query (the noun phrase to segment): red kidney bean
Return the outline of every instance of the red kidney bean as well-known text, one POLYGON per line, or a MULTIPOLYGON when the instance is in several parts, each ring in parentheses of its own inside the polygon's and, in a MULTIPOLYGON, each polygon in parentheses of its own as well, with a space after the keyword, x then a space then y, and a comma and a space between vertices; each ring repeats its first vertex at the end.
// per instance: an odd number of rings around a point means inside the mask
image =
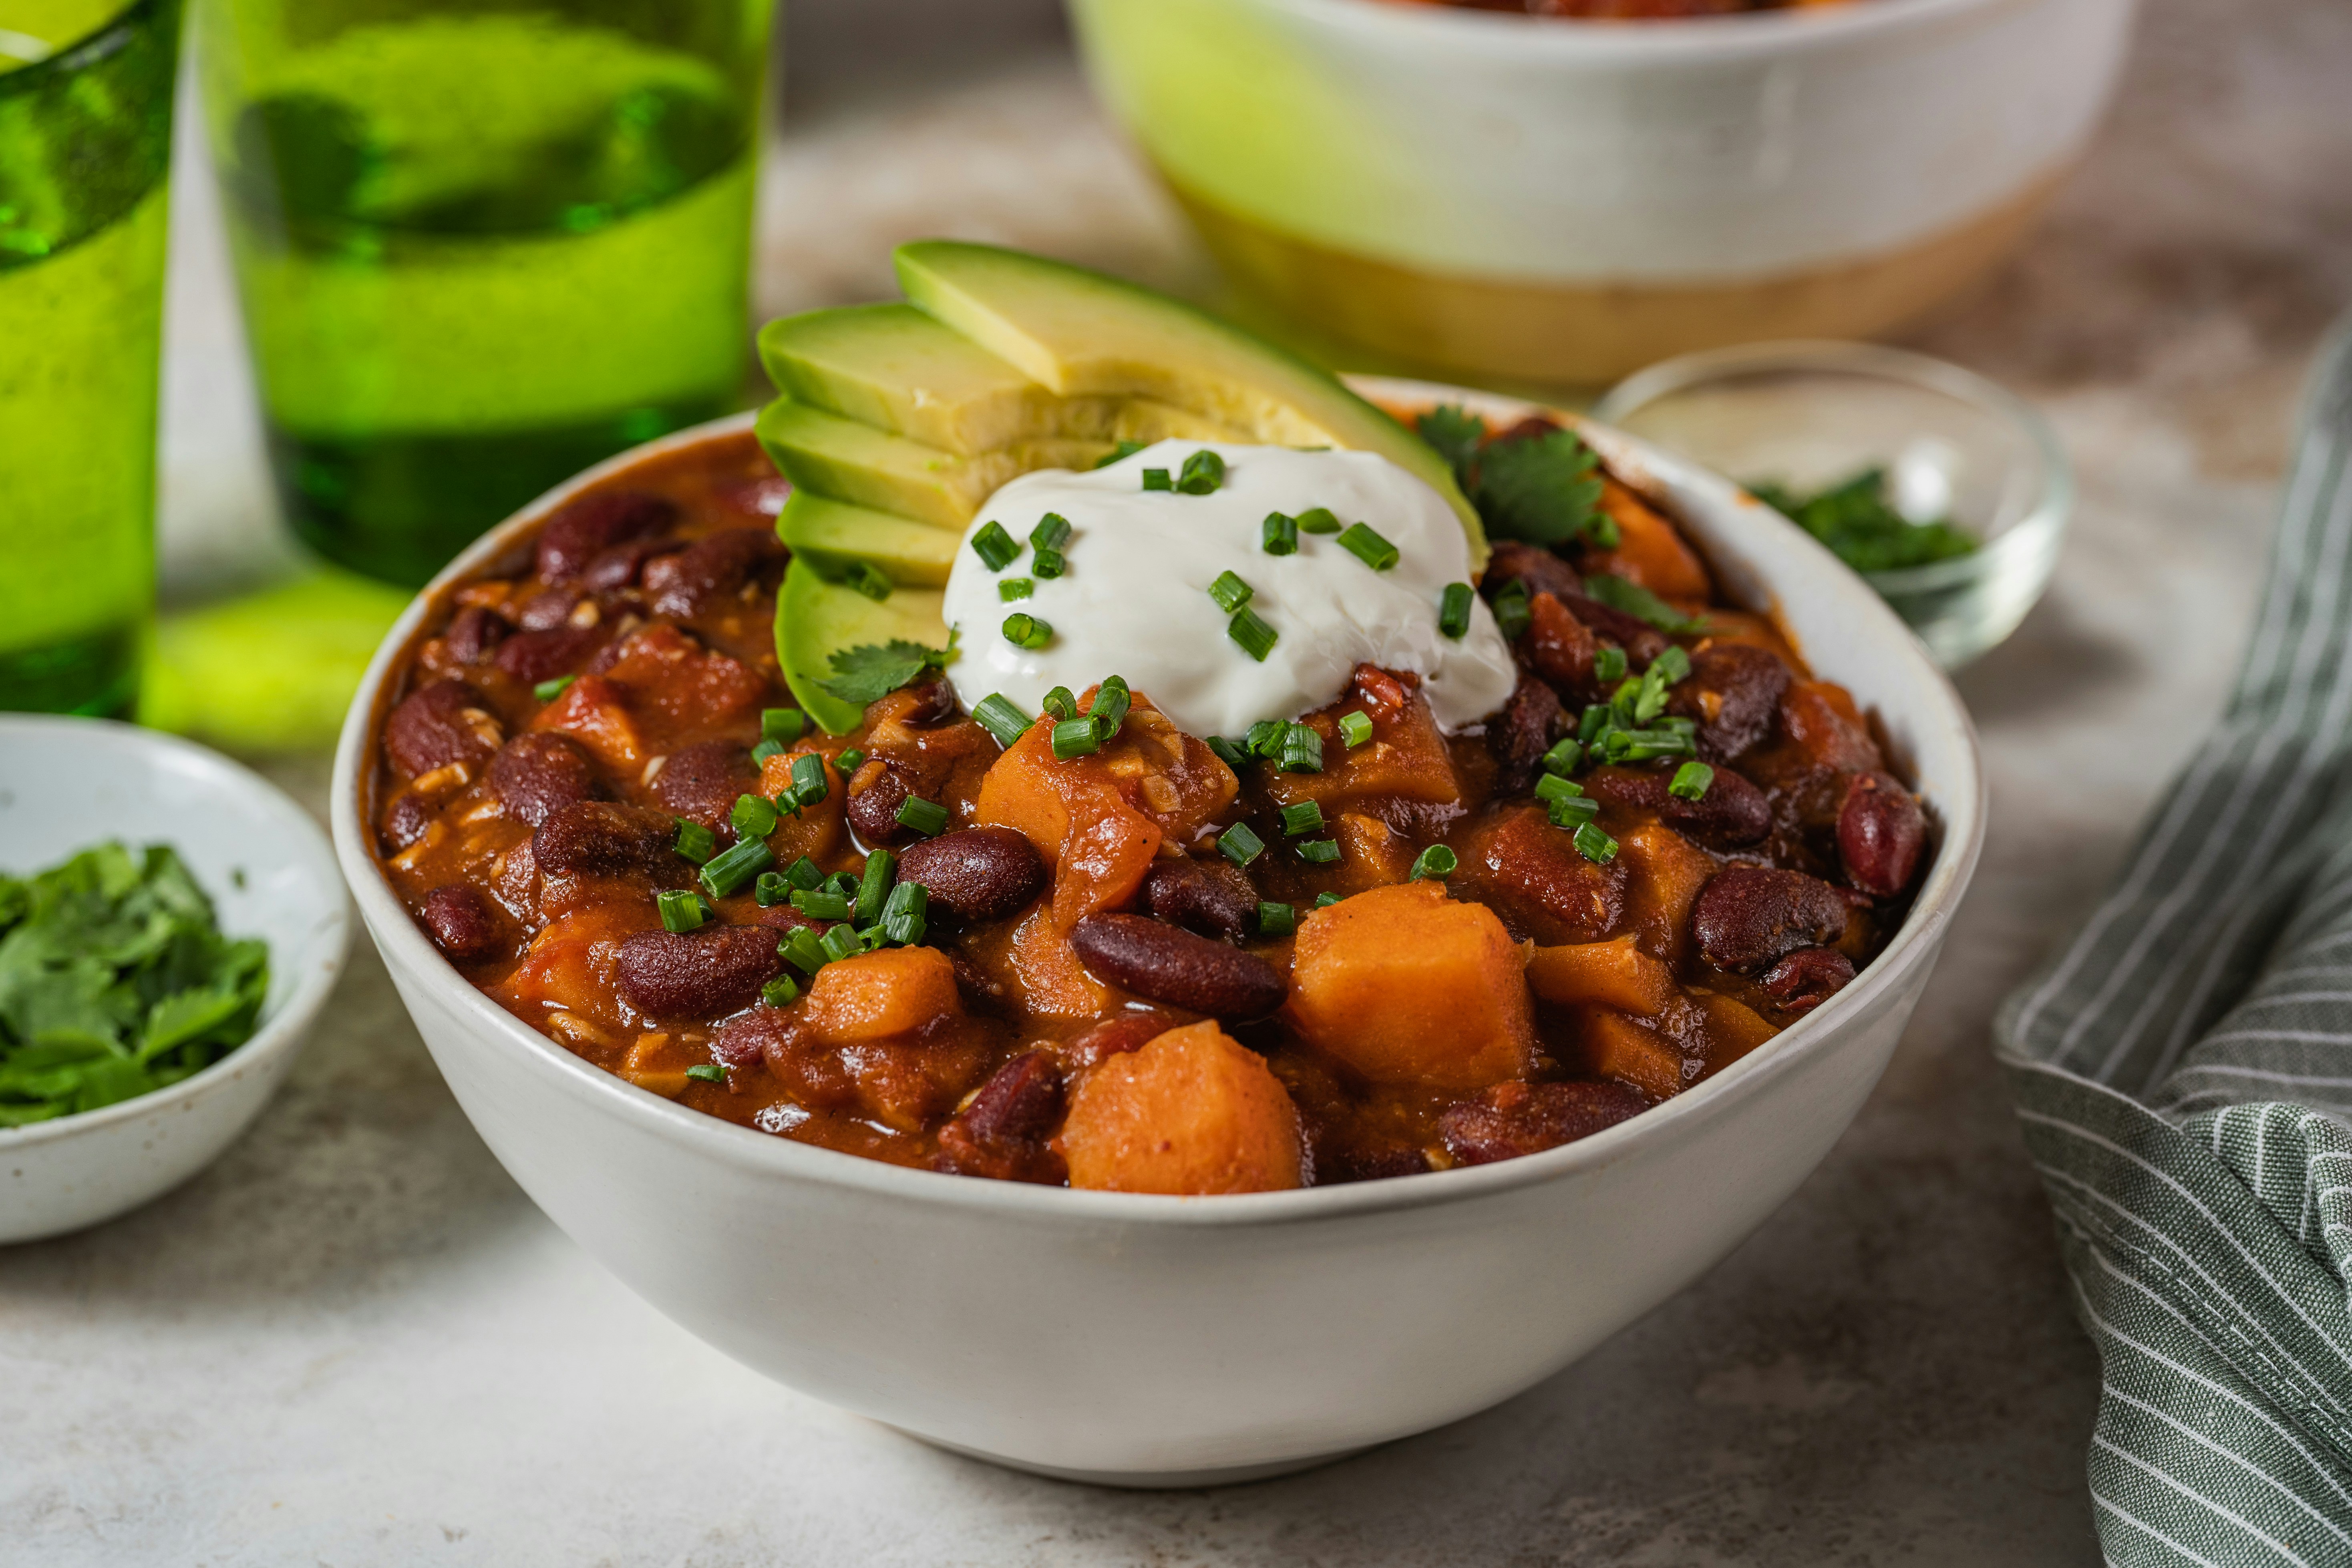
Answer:
POLYGON ((599 594, 612 593, 635 584, 647 561, 666 547, 666 542, 658 540, 639 540, 601 551, 586 563, 579 579, 582 587, 599 594))
POLYGON ((1907 887, 1917 867, 1926 838, 1926 818, 1916 800, 1893 776, 1875 771, 1855 773, 1848 786, 1837 821, 1837 842, 1846 878, 1856 888, 1879 896, 1895 895, 1907 887))
POLYGON ((1081 920, 1071 931, 1072 947, 1084 963, 1098 976, 1144 999, 1223 1019, 1244 1021, 1267 1016, 1280 1007, 1287 994, 1283 975, 1262 958, 1210 939, 1136 914, 1101 913, 1081 920))
POLYGON ((1697 721, 1700 750, 1710 761, 1732 761, 1769 738, 1777 726, 1780 702, 1793 676, 1787 664, 1769 650, 1746 643, 1715 643, 1692 656, 1692 675, 1673 689, 1668 710, 1697 721))
POLYGON ((967 922, 996 920, 1013 914, 1030 903, 1046 886, 1046 867, 1026 836, 1013 829, 998 826, 980 826, 961 829, 913 844, 898 855, 898 880, 919 883, 926 890, 930 910, 967 922))
POLYGON ((470 605, 458 610, 444 634, 446 645, 451 658, 463 664, 479 663, 511 630, 507 621, 494 610, 483 605, 470 605))
POLYGON ((488 957, 501 948, 499 922, 488 900, 471 885, 455 884, 436 888, 425 897, 422 909, 423 923, 434 942, 453 962, 467 963, 488 957))
POLYGON ((1045 1144, 1062 1117, 1065 1087, 1052 1051, 1034 1048, 1011 1058, 995 1071, 961 1112, 941 1127, 934 1169, 949 1173, 1057 1185, 1066 1179, 1066 1166, 1045 1144))
POLYGON ((710 741, 684 747, 669 754, 654 779, 652 788, 656 800, 672 813, 697 822, 731 838, 730 815, 736 800, 745 793, 757 793, 761 777, 746 747, 730 742, 710 741))
POLYGON ((388 853, 395 853, 411 846, 423 837, 436 815, 435 807, 416 794, 404 794, 394 802, 385 813, 381 831, 381 838, 388 853))
POLYGON ((404 773, 413 778, 455 762, 474 767, 488 760, 502 742, 503 731, 489 704, 474 689, 457 680, 445 679, 430 683, 407 695, 391 712, 384 726, 384 748, 391 761, 404 773))
POLYGON ((1153 1011, 1123 1012, 1096 1024, 1066 1043, 1060 1050, 1064 1065, 1071 1073, 1087 1070, 1113 1056, 1137 1051, 1160 1035, 1180 1025, 1177 1017, 1153 1011))
POLYGON ((1563 600, 1570 595, 1581 595, 1583 588, 1582 579, 1569 563, 1544 546, 1507 540, 1495 542, 1480 586, 1489 599, 1511 581, 1523 581, 1530 595, 1548 592, 1563 600))
POLYGON ((678 513, 676 505, 665 498, 640 492, 608 490, 590 493, 569 501, 551 515, 540 534, 535 563, 540 576, 553 583, 576 576, 597 553, 614 545, 666 531, 675 525, 678 513))
POLYGON ((508 815, 536 828, 556 809, 595 797, 601 793, 594 766, 584 751, 568 736, 549 732, 536 732, 515 737, 492 758, 486 775, 491 788, 497 793, 508 815))
POLYGON ((1613 1080, 1530 1083, 1516 1080, 1495 1086, 1476 1099, 1458 1102, 1443 1112, 1439 1121, 1440 1137, 1458 1164, 1473 1165, 1532 1154, 1589 1136, 1632 1117, 1649 1107, 1645 1097, 1629 1086, 1613 1080))
POLYGON ((744 1009, 759 999, 761 987, 782 972, 784 963, 771 929, 756 926, 707 926, 693 931, 643 931, 629 936, 619 946, 615 965, 616 985, 623 998, 637 1011, 654 1019, 715 1018, 744 1009))
POLYGON ((898 716, 900 722, 914 727, 929 727, 944 721, 957 711, 957 701, 952 689, 944 677, 935 675, 919 680, 904 689, 907 706, 898 716))
POLYGON ((783 931, 804 928, 821 937, 836 924, 846 923, 816 920, 784 903, 758 909, 754 917, 761 924, 783 931))
POLYGON ((534 595, 521 604, 517 610, 517 625, 524 632, 541 632, 557 629, 567 626, 582 597, 577 593, 566 588, 551 588, 534 595))
POLYGON ((737 593, 756 572, 784 556, 783 549, 770 529, 731 529, 706 536, 677 552, 656 556, 644 566, 644 579, 656 614, 682 618, 698 616, 737 593))
POLYGON ((616 876, 645 872, 681 881, 688 866, 671 851, 676 830, 669 816, 642 808, 604 801, 585 801, 555 809, 536 828, 531 844, 535 866, 543 874, 578 876, 616 876))
POLYGON ((1593 633, 1550 593, 1539 593, 1531 600, 1529 627, 1518 643, 1518 652, 1528 668, 1560 693, 1581 696, 1591 694, 1596 642, 1593 633))
POLYGON ((1851 960, 1833 948, 1806 947, 1789 952, 1760 976, 1759 985, 1782 1007, 1792 1013, 1807 1013, 1847 984, 1856 973, 1851 960))
POLYGON ((1751 973, 1799 948, 1832 943, 1844 933, 1848 906, 1838 889, 1817 879, 1789 869, 1734 865, 1710 879, 1694 906, 1691 926, 1706 959, 1728 972, 1751 973))
POLYGON ((1500 444, 1547 436, 1564 428, 1558 421, 1543 415, 1537 414, 1525 416, 1493 437, 1490 444, 1500 444))
POLYGON ((1541 757, 1568 728, 1568 718, 1557 692, 1543 681, 1523 675, 1509 700, 1486 727, 1486 743, 1497 764, 1496 787, 1499 794, 1517 795, 1530 787, 1540 771, 1541 757))
POLYGON ((1639 671, 1664 652, 1670 640, 1646 623, 1579 594, 1563 596, 1562 605, 1599 639, 1612 643, 1625 650, 1631 668, 1639 671))
POLYGON ((1188 858, 1156 859, 1144 877, 1139 891, 1139 906, 1150 916, 1206 936, 1235 941, 1248 933, 1255 925, 1259 900, 1256 889, 1241 869, 1227 863, 1200 861, 1188 858))
POLYGON ((1600 941, 1616 927, 1624 910, 1626 871, 1622 858, 1601 866, 1586 858, 1574 848, 1571 834, 1551 826, 1541 807, 1517 807, 1502 813, 1474 835, 1461 855, 1464 887, 1489 904, 1516 933, 1547 944, 1600 941))
MULTIPOLYGON (((897 814, 915 793, 898 768, 886 763, 848 792, 845 805, 847 819, 860 839, 869 846, 888 847, 899 844, 915 836, 897 820, 897 814)), ((865 775, 868 770, 861 768, 858 774, 865 775)))
POLYGON ((1406 1145, 1388 1144, 1366 1146, 1347 1146, 1328 1150, 1318 1147, 1314 1153, 1314 1185, 1325 1185, 1423 1173, 1431 1169, 1426 1152, 1421 1148, 1406 1145))
POLYGON ((1591 770, 1582 777, 1588 792, 1605 803, 1655 813, 1661 820, 1695 841, 1717 849, 1735 848, 1761 841, 1770 831, 1772 820, 1769 801, 1758 786, 1726 764, 1717 766, 1705 795, 1698 801, 1687 801, 1668 793, 1675 768, 1643 769, 1610 766, 1591 770))
POLYGON ((501 642, 493 659, 497 668, 521 684, 535 685, 562 675, 581 673, 593 653, 609 639, 610 628, 602 624, 583 627, 565 625, 553 629, 521 632, 501 642))

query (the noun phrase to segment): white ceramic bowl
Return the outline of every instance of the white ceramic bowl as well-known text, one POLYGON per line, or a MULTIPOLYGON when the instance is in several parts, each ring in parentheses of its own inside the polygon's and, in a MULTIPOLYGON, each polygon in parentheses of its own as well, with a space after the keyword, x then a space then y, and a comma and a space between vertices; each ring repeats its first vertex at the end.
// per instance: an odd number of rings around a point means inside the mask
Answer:
MULTIPOLYGON (((1979 854, 1983 825, 1979 761, 1967 712, 1918 643, 1864 585, 1806 535, 1717 478, 1597 426, 1588 433, 1614 467, 1656 491, 1704 543, 1735 599, 1779 609, 1813 664, 1875 711, 1940 827, 1941 843, 1909 920, 1885 953, 1831 1002, 1732 1068, 1662 1106, 1586 1141, 1524 1159, 1419 1176, 1278 1194, 1189 1199, 1053 1189, 908 1170, 751 1131, 683 1109, 587 1064, 503 1012, 442 960, 382 878, 358 805, 384 681, 427 607, 420 598, 379 651, 344 728, 334 781, 334 837, 359 905, 409 1010, 457 1097, 497 1157, 556 1223, 646 1300, 709 1342, 771 1377, 940 1444, 1047 1474, 1136 1485, 1194 1484, 1276 1473, 1466 1416, 1556 1372, 1701 1274, 1762 1221, 1816 1165, 1872 1089, 1917 998, 1979 854)), ((746 426, 737 418, 655 442, 541 499, 456 562, 443 581, 485 563, 581 486, 633 460, 746 426)), ((1513 418, 1523 405, 1408 383, 1359 382, 1374 397, 1433 393, 1513 418)))
POLYGON ((1069 0, 1097 91, 1151 159, 1237 283, 1286 315, 1410 363, 1540 381, 1604 382, 1670 354, 1757 338, 1869 336, 1913 318, 1976 278, 2016 240, 2087 142, 2113 92, 2137 0, 1887 0, 1676 22, 1607 24, 1360 0, 1069 0))
POLYGON ((0 1244, 55 1236, 102 1222, 162 1195, 210 1163, 250 1124, 282 1079, 341 973, 350 937, 349 904, 328 841, 304 810, 271 784, 219 754, 174 737, 95 720, 0 715, 0 867, 19 874, 46 868, 106 838, 171 844, 214 901, 224 931, 268 941, 272 966, 268 992, 255 1037, 209 1068, 167 1089, 97 1110, 0 1131, 0 1244))

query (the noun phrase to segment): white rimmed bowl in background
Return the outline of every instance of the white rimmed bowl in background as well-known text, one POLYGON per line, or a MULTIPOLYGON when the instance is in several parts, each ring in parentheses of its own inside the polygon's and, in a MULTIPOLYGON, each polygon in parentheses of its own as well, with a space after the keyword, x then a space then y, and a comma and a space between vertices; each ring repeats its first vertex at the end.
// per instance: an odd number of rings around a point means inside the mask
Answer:
POLYGON ((174 737, 96 720, 0 715, 0 866, 18 875, 47 868, 103 840, 171 844, 214 901, 223 931, 269 943, 270 982, 256 1035, 209 1068, 162 1090, 89 1112, 0 1131, 0 1244, 60 1235, 110 1219, 160 1196, 209 1165, 254 1120, 285 1076, 341 971, 351 931, 348 899, 329 843, 307 813, 275 785, 222 755, 174 737))
MULTIPOLYGON (((500 1009, 444 960, 384 880, 362 803, 401 657, 446 586, 499 557, 580 489, 644 460, 746 430, 746 416, 656 441, 559 488, 484 537, 404 615, 371 666, 342 732, 332 792, 335 847, 395 984, 455 1095, 495 1155, 554 1222, 640 1295, 698 1336, 763 1374, 944 1446, 1051 1475, 1129 1485, 1192 1485, 1276 1474, 1469 1415, 1555 1373, 1698 1277, 1762 1222, 1814 1168, 1862 1104, 1902 1034, 1976 863, 1984 826, 1980 763, 1967 712, 1917 641, 1864 584, 1795 526, 1696 467, 1599 426, 1587 432, 1610 462, 1688 521, 1737 601, 1779 612, 1815 667, 1874 711, 1937 823, 1940 840, 1907 921, 1887 948, 1845 991, 1740 1062, 1656 1109, 1582 1142, 1517 1161, 1324 1189, 1192 1199, 1046 1188, 905 1169, 749 1131, 682 1108, 586 1063, 500 1009)), ((1452 388, 1358 380, 1375 401, 1456 401, 1506 422, 1528 406, 1452 388)))

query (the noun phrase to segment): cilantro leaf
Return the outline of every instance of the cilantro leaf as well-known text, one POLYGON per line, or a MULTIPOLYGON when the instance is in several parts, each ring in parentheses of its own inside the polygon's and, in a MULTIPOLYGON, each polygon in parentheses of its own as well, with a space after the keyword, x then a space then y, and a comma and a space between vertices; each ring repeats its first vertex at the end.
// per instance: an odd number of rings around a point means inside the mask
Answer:
POLYGON ((1628 579, 1605 573, 1588 573, 1585 577, 1585 593, 1590 598, 1610 608, 1633 616, 1662 631, 1678 635, 1700 635, 1708 628, 1704 616, 1685 616, 1650 590, 1628 579))
POLYGON ((1602 493, 1595 455, 1570 431, 1555 430, 1539 435, 1491 443, 1478 454, 1471 495, 1490 531, 1502 537, 1557 546, 1584 534, 1606 549, 1616 543, 1614 525, 1596 510, 1602 493))
POLYGON ((821 683, 826 690, 846 701, 864 705, 915 680, 926 668, 944 667, 952 647, 952 637, 950 648, 933 649, 906 639, 894 639, 883 645, 867 644, 835 651, 829 658, 835 677, 821 683))
POLYGON ((1414 427, 1425 441, 1448 461, 1466 491, 1471 486, 1470 471, 1487 432, 1484 419, 1458 405, 1444 405, 1417 416, 1414 427))

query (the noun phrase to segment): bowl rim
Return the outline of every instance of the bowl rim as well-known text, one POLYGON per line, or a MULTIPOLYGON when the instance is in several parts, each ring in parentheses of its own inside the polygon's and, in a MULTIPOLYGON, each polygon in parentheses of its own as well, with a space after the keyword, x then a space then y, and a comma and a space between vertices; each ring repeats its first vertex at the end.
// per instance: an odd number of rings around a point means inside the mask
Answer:
MULTIPOLYGON (((322 962, 308 963, 275 1012, 265 1016, 252 1037, 200 1071, 166 1088, 98 1109, 0 1131, 0 1158, 133 1121, 202 1097, 214 1087, 298 1046, 344 973, 352 940, 352 907, 333 848, 313 817, 280 788, 237 761, 184 738, 113 721, 58 715, 0 714, 0 743, 24 736, 48 742, 103 735, 105 743, 171 753, 210 775, 228 792, 246 794, 278 819, 296 862, 321 896, 324 916, 319 926, 330 944, 322 962)), ((274 973, 282 955, 271 952, 274 973)))
MULTIPOLYGON (((542 1083, 625 1119, 637 1131, 778 1181, 811 1182, 884 1198, 1067 1226, 1258 1226, 1313 1223, 1464 1203, 1560 1179, 1631 1158, 1638 1146, 1724 1115, 1769 1080, 1796 1070, 1936 952, 1978 862, 1985 832, 1983 764, 1978 737, 1964 703, 1917 638, 1850 572, 1854 614, 1876 624, 1891 656, 1910 660, 1944 708, 1931 718, 1958 731, 1964 764, 1944 807, 1942 848, 1895 941, 1848 987, 1756 1050, 1681 1094, 1595 1135, 1530 1156, 1415 1175, 1272 1193, 1188 1196, 1081 1191, 944 1174, 805 1144, 688 1110, 590 1064, 521 1022, 466 980, 428 941, 380 871, 358 801, 380 691, 428 609, 447 585, 492 560, 572 496, 626 469, 702 443, 750 433, 754 411, 721 417, 633 447, 554 487, 482 535, 421 590, 387 633, 362 679, 339 740, 331 787, 334 847, 362 914, 393 973, 424 984, 460 1024, 468 1047, 510 1052, 542 1083)), ((1369 399, 1444 397, 1501 410, 1533 411, 1543 405, 1436 383, 1351 375, 1345 383, 1369 399)), ((1611 445, 1637 456, 1653 475, 1698 479, 1727 505, 1745 493, 1692 463, 1603 427, 1611 445)), ((1803 531, 1767 508, 1738 506, 1738 525, 1779 532, 1775 547, 1836 559, 1803 531)))

